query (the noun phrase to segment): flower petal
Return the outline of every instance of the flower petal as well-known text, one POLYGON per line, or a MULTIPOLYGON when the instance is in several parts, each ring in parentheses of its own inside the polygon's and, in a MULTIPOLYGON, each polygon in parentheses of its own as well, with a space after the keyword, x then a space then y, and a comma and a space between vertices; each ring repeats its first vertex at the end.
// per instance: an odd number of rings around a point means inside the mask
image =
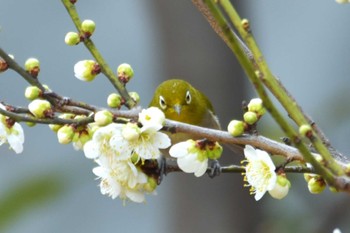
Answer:
POLYGON ((193 174, 197 177, 200 177, 204 175, 206 173, 208 166, 208 160, 204 160, 206 161, 201 162, 201 164, 197 171, 193 174))
POLYGON ((158 148, 163 149, 167 148, 171 145, 171 141, 168 135, 164 133, 160 132, 157 132, 154 136, 154 144, 156 144, 158 148))
POLYGON ((86 142, 84 146, 84 152, 85 156, 89 159, 94 159, 99 157, 100 155, 100 151, 98 146, 94 141, 90 140, 91 141, 86 142))
POLYGON ((144 202, 145 200, 144 194, 142 192, 127 190, 126 193, 126 195, 130 200, 135 202, 138 203, 144 202))
POLYGON ((174 145, 170 148, 169 153, 172 157, 177 158, 179 158, 187 155, 188 153, 188 142, 186 141, 182 142, 181 142, 174 145))
POLYGON ((201 167, 201 161, 200 163, 197 159, 197 155, 192 153, 190 154, 186 155, 188 156, 181 157, 177 159, 177 163, 181 170, 187 173, 192 173, 198 170, 199 167, 201 167))

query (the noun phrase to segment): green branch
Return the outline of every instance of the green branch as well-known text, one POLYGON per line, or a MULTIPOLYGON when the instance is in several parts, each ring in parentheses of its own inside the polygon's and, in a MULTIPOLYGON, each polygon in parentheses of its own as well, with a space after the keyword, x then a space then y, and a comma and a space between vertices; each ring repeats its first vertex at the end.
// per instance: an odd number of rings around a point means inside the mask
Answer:
MULTIPOLYGON (((123 83, 119 81, 119 80, 114 73, 110 67, 104 59, 90 38, 85 38, 83 41, 85 45, 101 68, 101 72, 105 75, 120 94, 123 98, 125 101, 125 105, 129 108, 130 108, 134 107, 136 103, 135 102, 130 96, 127 91, 123 83)), ((81 35, 83 34, 82 30, 81 29, 81 21, 74 5, 69 1, 71 0, 61 0, 64 5, 75 26, 81 35)))
MULTIPOLYGON (((311 153, 306 145, 302 141, 297 132, 288 122, 277 109, 272 102, 264 88, 263 83, 271 90, 271 82, 273 87, 271 92, 281 92, 280 88, 274 81, 270 81, 271 77, 275 80, 267 66, 260 51, 256 45, 252 36, 249 29, 249 23, 241 20, 229 1, 225 0, 218 1, 208 0, 193 0, 194 3, 208 20, 210 24, 233 52, 236 56, 239 62, 244 69, 248 77, 256 89, 265 106, 275 120, 280 126, 287 136, 291 138, 293 142, 298 149, 304 156, 307 161, 314 165, 315 169, 332 185, 339 185, 336 176, 340 176, 344 174, 341 168, 335 161, 326 147, 315 134, 315 137, 311 140, 316 149, 321 153, 325 163, 320 164, 311 153), (221 11, 218 5, 219 3, 229 16, 233 24, 242 35, 242 38, 246 41, 248 46, 252 51, 248 50, 231 28, 231 25, 227 22, 226 18, 221 11)), ((298 111, 297 118, 297 123, 306 124, 310 124, 307 120, 301 117, 300 111, 295 102, 290 102, 284 93, 283 95, 277 95, 282 97, 285 105, 288 105, 287 112, 293 114, 293 111, 298 111)))
MULTIPOLYGON (((299 127, 302 125, 310 124, 306 116, 304 116, 303 112, 300 107, 290 95, 286 92, 284 88, 281 88, 280 83, 275 77, 270 70, 252 34, 247 20, 243 21, 242 20, 232 5, 229 0, 222 0, 218 2, 222 7, 230 19, 231 21, 242 37, 251 51, 258 67, 261 73, 260 73, 259 77, 266 86, 282 105, 288 113, 288 114, 296 123, 299 127)), ((332 173, 338 176, 344 174, 341 168, 336 162, 332 156, 328 149, 322 142, 316 132, 313 132, 313 136, 310 140, 313 145, 316 149, 321 155, 325 161, 325 166, 330 169, 332 173)), ((310 158, 305 158, 311 162, 310 158)))

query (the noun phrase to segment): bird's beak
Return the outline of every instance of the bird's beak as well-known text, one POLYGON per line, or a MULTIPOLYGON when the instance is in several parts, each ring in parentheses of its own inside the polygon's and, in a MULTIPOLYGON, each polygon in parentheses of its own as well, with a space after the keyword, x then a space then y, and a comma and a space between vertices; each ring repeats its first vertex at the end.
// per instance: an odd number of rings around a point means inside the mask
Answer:
POLYGON ((180 115, 181 113, 181 105, 179 104, 177 104, 173 106, 174 109, 177 114, 180 115))

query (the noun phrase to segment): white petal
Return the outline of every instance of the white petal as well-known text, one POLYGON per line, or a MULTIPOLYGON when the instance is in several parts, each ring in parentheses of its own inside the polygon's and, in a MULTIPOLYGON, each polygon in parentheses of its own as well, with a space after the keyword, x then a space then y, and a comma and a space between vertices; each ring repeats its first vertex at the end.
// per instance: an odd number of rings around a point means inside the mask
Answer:
POLYGON ((91 141, 86 142, 84 146, 84 153, 87 158, 92 159, 98 158, 100 156, 100 152, 99 147, 94 141, 90 140, 91 141))
POLYGON ((187 155, 188 153, 188 144, 185 140, 185 142, 181 142, 174 145, 170 148, 169 153, 172 157, 177 158, 179 158, 187 155))
POLYGON ((272 190, 276 185, 277 180, 277 176, 275 172, 273 172, 272 175, 273 176, 269 179, 269 183, 267 187, 266 188, 267 191, 272 190))
POLYGON ((138 171, 136 167, 133 163, 129 162, 127 162, 128 165, 134 177, 135 176, 136 177, 138 173, 138 171))
POLYGON ((256 151, 252 146, 248 145, 246 145, 244 149, 244 153, 245 157, 249 160, 253 160, 257 159, 256 151))
POLYGON ((275 166, 271 158, 267 152, 266 151, 258 150, 257 148, 257 154, 260 160, 261 160, 265 163, 267 164, 270 169, 270 171, 274 171, 275 170, 275 166))
POLYGON ((7 138, 9 145, 10 143, 10 146, 17 154, 22 153, 23 149, 23 142, 21 142, 21 141, 17 136, 17 135, 10 134, 10 136, 9 134, 7 138))
POLYGON ((263 192, 256 192, 255 196, 254 197, 256 201, 258 201, 262 198, 266 191, 266 190, 263 192))
POLYGON ((147 182, 147 178, 146 174, 142 173, 144 172, 139 172, 137 179, 137 180, 139 184, 143 184, 147 182))
POLYGON ((177 159, 177 163, 181 170, 187 173, 192 173, 198 170, 201 166, 201 161, 200 163, 197 159, 197 155, 195 154, 188 154, 188 155, 177 159))
POLYGON ((157 132, 154 136, 154 140, 153 138, 155 144, 156 144, 158 148, 163 149, 167 148, 171 145, 171 141, 168 135, 164 134, 166 133, 157 132))
POLYGON ((22 126, 18 123, 16 122, 12 127, 11 132, 17 136, 18 140, 20 143, 24 143, 24 132, 22 126))
POLYGON ((142 134, 143 133, 151 134, 155 133, 160 130, 163 126, 158 124, 154 125, 154 124, 150 125, 145 125, 140 129, 142 134))
POLYGON ((143 193, 135 191, 127 190, 126 192, 126 196, 132 201, 137 202, 135 203, 140 203, 145 201, 145 198, 143 193))
POLYGON ((201 165, 198 169, 194 174, 196 177, 200 177, 206 173, 208 166, 208 160, 206 159, 205 161, 201 162, 201 165))
POLYGON ((94 169, 92 170, 95 175, 101 178, 103 178, 107 177, 108 173, 105 171, 107 170, 102 167, 94 167, 96 168, 92 168, 94 169))

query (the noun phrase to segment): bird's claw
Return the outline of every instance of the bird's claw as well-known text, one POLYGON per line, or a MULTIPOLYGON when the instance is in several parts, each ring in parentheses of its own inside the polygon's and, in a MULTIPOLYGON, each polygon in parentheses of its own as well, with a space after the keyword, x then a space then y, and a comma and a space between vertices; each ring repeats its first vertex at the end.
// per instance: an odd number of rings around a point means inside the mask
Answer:
POLYGON ((159 185, 163 179, 163 177, 167 175, 167 165, 166 158, 162 156, 159 162, 158 173, 159 174, 157 182, 158 184, 159 185))
POLYGON ((210 169, 208 173, 208 176, 211 178, 213 178, 220 175, 221 173, 221 167, 218 160, 211 160, 210 169))

